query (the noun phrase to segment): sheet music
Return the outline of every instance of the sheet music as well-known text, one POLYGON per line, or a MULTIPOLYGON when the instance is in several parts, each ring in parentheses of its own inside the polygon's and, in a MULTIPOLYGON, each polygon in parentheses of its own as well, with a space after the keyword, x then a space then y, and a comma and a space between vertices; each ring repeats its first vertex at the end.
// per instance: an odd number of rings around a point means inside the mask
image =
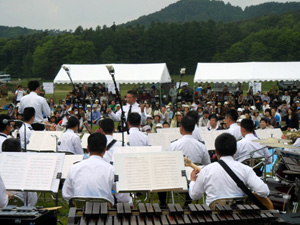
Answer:
POLYGON ((295 171, 300 172, 300 154, 298 153, 282 150, 277 149, 276 152, 279 158, 280 157, 283 161, 287 168, 293 171, 295 171))
POLYGON ((187 185, 186 178, 182 174, 182 170, 185 170, 184 165, 183 156, 182 152, 176 151, 172 152, 166 152, 144 153, 120 153, 115 155, 115 174, 119 176, 119 180, 117 183, 117 192, 144 191, 152 191, 175 190, 187 190, 187 185))
POLYGON ((215 150, 215 141, 218 136, 223 133, 228 133, 228 130, 217 130, 215 131, 206 131, 200 132, 201 137, 204 142, 205 142, 205 147, 206 145, 207 150, 215 150))
POLYGON ((266 129, 262 130, 262 129, 255 130, 255 132, 259 139, 267 139, 272 137, 277 139, 281 139, 282 134, 283 134, 280 128, 275 128, 277 129, 266 129))
POLYGON ((162 150, 165 151, 166 151, 172 141, 177 140, 183 137, 182 136, 178 131, 178 133, 174 132, 169 132, 171 133, 152 133, 148 134, 149 140, 151 146, 162 146, 162 150))
POLYGON ((157 133, 161 134, 162 133, 180 133, 180 131, 179 127, 177 128, 178 127, 174 128, 169 128, 157 129, 157 133))
POLYGON ((83 149, 87 149, 88 142, 87 141, 87 140, 90 135, 89 133, 84 133, 81 139, 81 145, 83 149))
POLYGON ((27 150, 34 151, 52 151, 56 152, 56 146, 57 144, 55 135, 56 136, 57 136, 59 140, 60 138, 61 137, 63 132, 61 131, 33 131, 29 141, 29 143, 27 146, 27 150))
POLYGON ((57 179, 57 172, 61 172, 64 156, 64 154, 58 153, 38 153, 10 152, 1 153, 3 154, 0 161, 0 172, 7 190, 12 190, 45 191, 52 191, 57 192, 59 184, 59 179, 57 179))
POLYGON ((62 173, 62 179, 66 179, 67 176, 70 169, 73 165, 75 163, 83 160, 83 155, 65 155, 64 160, 63 168, 62 173))

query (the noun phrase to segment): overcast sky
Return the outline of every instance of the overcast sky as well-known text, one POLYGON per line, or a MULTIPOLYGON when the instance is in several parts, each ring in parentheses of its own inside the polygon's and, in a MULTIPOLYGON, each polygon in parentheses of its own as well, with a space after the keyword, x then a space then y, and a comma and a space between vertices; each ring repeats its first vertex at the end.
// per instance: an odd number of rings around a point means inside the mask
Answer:
MULTIPOLYGON (((111 26, 114 22, 117 24, 124 23, 136 19, 141 16, 149 14, 158 11, 172 3, 179 1, 177 0, 0 0, 0 25, 9 26, 18 26, 36 29, 74 29, 80 25, 86 28, 94 28, 98 25, 102 26, 104 25, 111 26)), ((244 8, 245 6, 259 4, 265 2, 270 2, 270 0, 224 0, 225 2, 229 2, 233 5, 238 5, 244 8)), ((274 0, 277 2, 286 2, 286 0, 274 0)), ((300 0, 292 0, 299 3, 300 0)))

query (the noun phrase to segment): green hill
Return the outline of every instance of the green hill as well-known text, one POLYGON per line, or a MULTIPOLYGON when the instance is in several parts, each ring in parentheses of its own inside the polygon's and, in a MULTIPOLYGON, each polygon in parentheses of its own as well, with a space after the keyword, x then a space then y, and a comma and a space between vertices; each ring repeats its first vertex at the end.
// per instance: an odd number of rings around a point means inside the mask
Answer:
POLYGON ((274 3, 276 2, 265 3, 260 5, 247 7, 243 10, 242 8, 237 6, 233 6, 229 3, 225 4, 223 1, 215 0, 182 0, 170 5, 163 9, 157 12, 141 17, 136 20, 131 21, 122 25, 131 25, 140 24, 148 26, 153 22, 178 22, 201 21, 205 21, 210 20, 226 22, 231 21, 240 21, 263 16, 271 14, 282 14, 289 11, 294 11, 300 9, 300 3, 291 2, 287 3, 274 3))

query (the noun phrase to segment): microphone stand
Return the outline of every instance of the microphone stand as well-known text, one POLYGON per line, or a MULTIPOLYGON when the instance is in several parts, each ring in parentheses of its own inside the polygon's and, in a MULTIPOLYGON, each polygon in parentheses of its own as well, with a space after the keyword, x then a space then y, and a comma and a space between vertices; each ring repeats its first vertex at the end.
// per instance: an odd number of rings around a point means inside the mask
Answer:
MULTIPOLYGON (((124 126, 126 125, 126 121, 125 114, 123 108, 120 92, 119 92, 116 81, 115 80, 115 75, 114 77, 115 73, 113 68, 111 65, 111 68, 107 68, 112 78, 115 88, 115 90, 117 98, 119 101, 121 113, 121 124, 122 140, 122 146, 125 146, 124 137, 124 126)), ((127 134, 129 134, 129 130, 127 128, 127 134)))

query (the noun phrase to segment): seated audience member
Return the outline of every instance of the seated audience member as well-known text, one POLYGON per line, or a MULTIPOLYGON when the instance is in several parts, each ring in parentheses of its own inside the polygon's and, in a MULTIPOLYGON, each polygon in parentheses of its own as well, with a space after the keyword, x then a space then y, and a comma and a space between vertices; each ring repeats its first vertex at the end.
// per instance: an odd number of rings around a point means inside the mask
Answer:
MULTIPOLYGON (((16 195, 21 201, 25 202, 27 196, 28 198, 27 203, 28 201, 28 206, 32 206, 31 207, 35 206, 38 200, 37 193, 35 192, 24 192, 18 191, 20 192, 14 192, 12 191, 8 194, 12 195, 16 195)), ((19 140, 15 138, 9 138, 5 140, 2 145, 2 151, 5 152, 21 152, 21 145, 19 140)), ((26 108, 25 108, 24 113, 25 115, 25 112, 26 108)))
POLYGON ((250 158, 257 158, 264 157, 266 160, 267 164, 273 163, 272 162, 272 158, 268 149, 268 148, 256 142, 253 142, 253 140, 258 140, 258 139, 254 134, 254 124, 252 120, 248 119, 243 119, 241 122, 241 132, 244 138, 241 140, 237 142, 237 150, 234 156, 235 160, 242 162, 247 159, 250 158))
POLYGON ((32 107, 28 107, 26 108, 25 108, 23 113, 24 123, 20 128, 19 130, 21 145, 22 149, 25 149, 25 138, 26 140, 26 146, 29 142, 29 140, 33 131, 33 129, 31 125, 34 121, 35 117, 35 109, 32 107), (24 124, 26 130, 24 133, 24 124), (25 137, 25 132, 26 132, 26 136, 25 137))
POLYGON ((141 117, 139 113, 134 113, 134 112, 129 114, 128 119, 129 134, 128 139, 130 147, 131 146, 149 146, 149 137, 145 134, 139 130, 141 123, 141 117))
POLYGON ((170 128, 170 124, 168 122, 164 122, 163 124, 163 128, 170 128))
POLYGON ((270 129, 274 127, 270 127, 269 121, 270 123, 269 119, 268 119, 264 117, 264 119, 263 117, 260 121, 260 125, 259 129, 270 129))
POLYGON ((204 144, 197 140, 192 136, 193 131, 195 127, 195 121, 192 117, 186 116, 181 120, 180 133, 184 136, 180 139, 175 141, 170 144, 167 150, 170 151, 182 151, 184 155, 188 158, 194 163, 199 163, 205 165, 211 163, 209 155, 207 150, 204 144))
POLYGON ((218 125, 218 121, 217 116, 213 115, 211 115, 210 118, 208 130, 210 131, 221 130, 221 129, 218 125))
POLYGON ((200 118, 199 123, 199 127, 207 127, 209 122, 209 111, 204 111, 203 114, 204 115, 200 118))
POLYGON ((2 114, 0 116, 0 154, 2 151, 2 143, 6 140, 8 135, 9 135, 11 131, 10 122, 9 123, 10 117, 8 115, 2 114))
MULTIPOLYGON (((194 170, 191 175, 191 180, 189 188, 189 193, 190 197, 194 200, 199 200, 206 192, 206 204, 210 205, 209 204, 213 201, 217 199, 234 197, 245 196, 244 192, 237 186, 235 182, 230 176, 218 162, 214 162, 206 166, 198 173, 198 171, 194 170)), ((230 168, 241 180, 247 186, 251 188, 251 190, 257 192, 255 193, 262 197, 267 197, 270 191, 268 187, 255 173, 252 168, 239 162, 234 160, 233 155, 235 154, 237 147, 236 138, 230 134, 224 133, 219 135, 215 141, 216 152, 219 160, 223 160, 230 168)))
POLYGON ((99 121, 99 127, 100 133, 103 133, 106 137, 107 141, 107 145, 106 148, 107 148, 103 157, 104 160, 109 163, 112 161, 115 147, 122 147, 122 142, 118 141, 112 137, 115 130, 114 124, 113 120, 109 118, 106 118, 99 121))
MULTIPOLYGON (((107 141, 105 135, 98 133, 93 133, 88 138, 88 144, 87 149, 90 154, 89 158, 78 163, 73 165, 70 170, 68 174, 62 189, 62 195, 65 200, 68 201, 73 197, 79 196, 84 197, 94 197, 105 198, 109 200, 114 205, 114 198, 112 194, 112 190, 116 191, 116 187, 114 181, 114 167, 108 163, 103 159, 104 153, 105 155, 107 141)), ((118 202, 128 203, 132 204, 132 200, 129 194, 120 194, 116 193, 115 196, 118 202)))
POLYGON ((233 135, 236 139, 240 139, 242 136, 240 129, 240 127, 236 122, 238 118, 238 114, 236 110, 234 109, 230 109, 232 110, 228 110, 225 114, 225 121, 227 125, 229 133, 233 135))
POLYGON ((84 154, 81 144, 81 142, 80 137, 74 132, 77 132, 79 124, 79 120, 76 117, 72 116, 68 119, 67 125, 67 129, 62 135, 60 139, 60 143, 58 146, 58 151, 69 152, 73 153, 74 154, 84 154))

